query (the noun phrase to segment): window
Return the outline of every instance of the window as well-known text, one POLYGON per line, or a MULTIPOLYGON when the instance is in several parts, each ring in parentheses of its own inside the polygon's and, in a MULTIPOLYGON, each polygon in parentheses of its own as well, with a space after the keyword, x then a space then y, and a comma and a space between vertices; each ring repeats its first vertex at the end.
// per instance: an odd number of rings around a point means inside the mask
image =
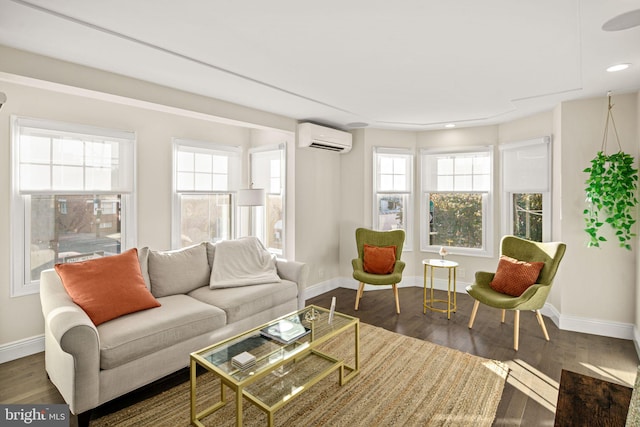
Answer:
POLYGON ((511 234, 533 241, 548 241, 551 237, 551 211, 550 207, 551 195, 550 189, 551 175, 550 137, 545 137, 536 139, 500 145, 502 170, 503 208, 503 234, 511 234))
POLYGON ((203 241, 215 242, 234 238, 234 194, 239 182, 241 150, 236 147, 217 145, 205 142, 174 139, 174 188, 172 226, 172 247, 177 248, 184 247, 203 241))
POLYGON ((251 178, 254 188, 264 188, 266 195, 266 205, 264 210, 255 209, 254 225, 255 235, 261 239, 269 251, 280 256, 284 256, 285 216, 285 176, 286 170, 285 157, 286 153, 284 143, 276 147, 264 149, 255 149, 250 151, 251 178))
POLYGON ((492 180, 492 153, 490 147, 473 148, 473 151, 443 152, 423 151, 421 156, 422 182, 421 221, 421 249, 429 251, 438 250, 441 245, 453 250, 456 254, 491 255, 491 205, 490 201, 492 180))
POLYGON ((12 251, 12 297, 38 292, 40 272, 58 263, 70 262, 121 253, 121 249, 135 246, 135 217, 133 209, 135 135, 131 132, 110 130, 38 119, 12 117, 12 193, 11 197, 12 251))
POLYGON ((406 234, 404 250, 412 250, 412 243, 411 232, 413 205, 412 185, 413 179, 413 154, 410 150, 383 148, 374 148, 374 184, 373 229, 380 230, 404 229, 406 234))

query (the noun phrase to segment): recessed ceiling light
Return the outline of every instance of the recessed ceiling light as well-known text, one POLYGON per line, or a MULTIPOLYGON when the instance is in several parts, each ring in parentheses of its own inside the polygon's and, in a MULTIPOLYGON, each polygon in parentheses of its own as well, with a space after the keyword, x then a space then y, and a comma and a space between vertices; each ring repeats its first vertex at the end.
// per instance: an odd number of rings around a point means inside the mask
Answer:
POLYGON ((446 124, 445 127, 446 128, 454 128, 456 125, 453 123, 448 123, 450 124, 446 124))
POLYGON ((624 70, 630 67, 631 64, 627 63, 622 63, 620 64, 616 64, 611 66, 606 69, 606 71, 610 72, 614 72, 624 70))
POLYGON ((628 29, 640 25, 640 9, 636 9, 616 16, 604 23, 602 27, 603 31, 619 31, 628 29))
POLYGON ((368 123, 362 122, 352 122, 346 124, 346 127, 351 128, 361 128, 368 127, 369 125, 368 123))

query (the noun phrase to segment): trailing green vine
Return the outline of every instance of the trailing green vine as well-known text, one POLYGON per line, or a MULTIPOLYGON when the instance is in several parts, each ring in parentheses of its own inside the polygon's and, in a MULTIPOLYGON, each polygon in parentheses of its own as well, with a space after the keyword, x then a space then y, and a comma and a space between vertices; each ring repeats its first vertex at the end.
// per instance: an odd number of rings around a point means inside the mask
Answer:
POLYGON ((638 176, 638 170, 634 168, 634 158, 630 155, 621 151, 611 155, 606 155, 601 150, 591 162, 591 167, 584 169, 584 172, 589 173, 585 190, 589 207, 584 212, 586 226, 585 230, 590 238, 588 246, 600 247, 600 243, 607 240, 600 232, 600 228, 606 223, 611 225, 619 242, 619 246, 631 251, 630 239, 635 236, 631 229, 636 220, 634 218, 634 209, 638 202, 636 195, 638 176))
POLYGON ((585 189, 588 208, 583 211, 586 225, 585 230, 589 236, 589 247, 599 247, 601 242, 607 241, 605 237, 600 234, 600 228, 606 223, 611 225, 619 242, 619 246, 631 251, 630 239, 635 236, 631 229, 635 221, 634 217, 636 213, 635 208, 638 203, 636 196, 637 192, 638 171, 634 166, 635 161, 632 156, 622 151, 612 111, 611 93, 608 93, 608 109, 601 150, 591 162, 591 167, 587 168, 582 172, 589 173, 585 189), (605 154, 610 121, 613 126, 619 151, 610 155, 605 154))

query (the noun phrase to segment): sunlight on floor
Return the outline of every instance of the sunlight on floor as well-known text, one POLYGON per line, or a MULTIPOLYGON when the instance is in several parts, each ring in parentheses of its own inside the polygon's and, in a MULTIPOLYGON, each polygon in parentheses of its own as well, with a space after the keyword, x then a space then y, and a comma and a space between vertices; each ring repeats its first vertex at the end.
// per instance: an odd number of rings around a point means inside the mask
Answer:
POLYGON ((510 369, 509 375, 506 382, 511 385, 521 392, 537 402, 546 409, 555 413, 558 396, 559 383, 520 359, 517 359, 506 362, 510 369))
POLYGON ((633 387, 635 382, 636 376, 636 371, 630 372, 627 370, 621 370, 609 367, 596 366, 588 363, 580 362, 580 365, 592 371, 596 374, 595 377, 602 377, 604 380, 624 385, 629 387, 633 387))

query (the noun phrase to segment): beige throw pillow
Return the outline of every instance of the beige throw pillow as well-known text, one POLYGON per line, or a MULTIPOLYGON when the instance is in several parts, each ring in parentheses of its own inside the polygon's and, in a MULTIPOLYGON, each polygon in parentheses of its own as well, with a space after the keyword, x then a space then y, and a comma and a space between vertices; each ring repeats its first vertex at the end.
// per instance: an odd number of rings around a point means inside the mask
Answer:
POLYGON ((185 294, 195 289, 209 284, 210 274, 210 267, 207 259, 206 242, 174 251, 149 251, 148 264, 148 270, 151 286, 151 292, 157 298, 170 295, 185 294))

